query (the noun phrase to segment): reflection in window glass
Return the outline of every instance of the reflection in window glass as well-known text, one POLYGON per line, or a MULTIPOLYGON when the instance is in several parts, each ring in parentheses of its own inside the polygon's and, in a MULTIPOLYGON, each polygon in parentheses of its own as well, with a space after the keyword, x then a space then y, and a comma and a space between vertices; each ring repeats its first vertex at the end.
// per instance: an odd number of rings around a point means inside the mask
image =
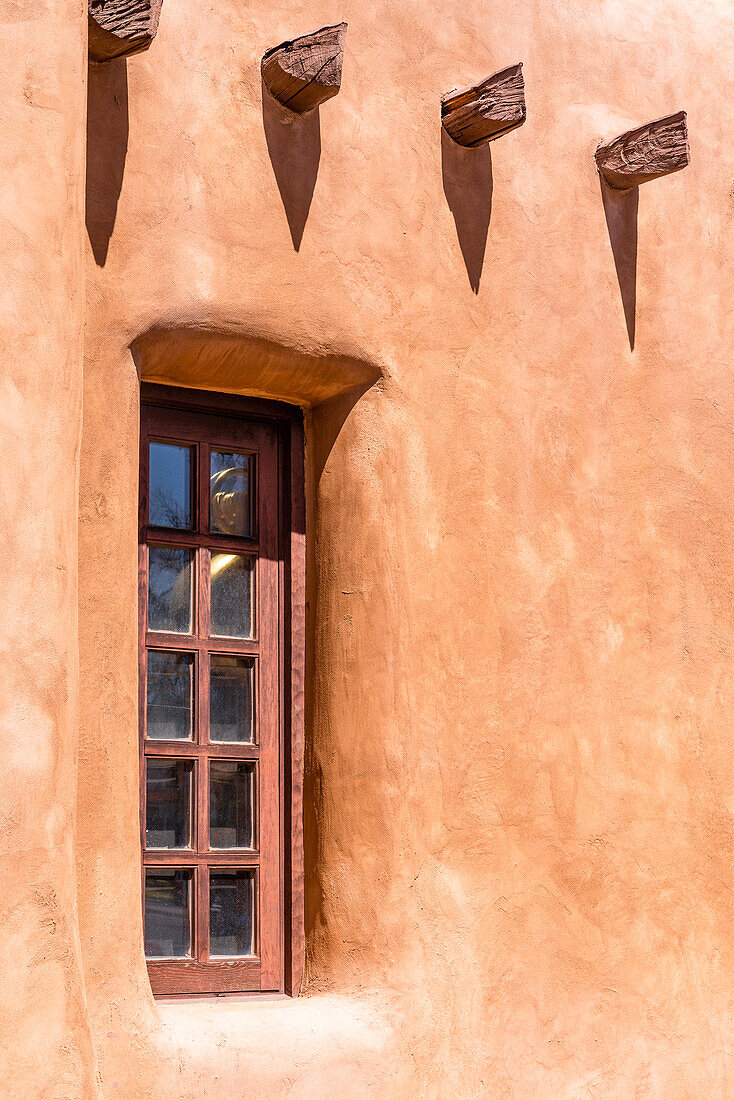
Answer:
POLYGON ((249 455, 231 452, 211 451, 210 487, 210 531, 237 536, 251 536, 251 499, 250 495, 251 475, 251 459, 249 455))
POLYGON ((218 636, 248 638, 252 637, 252 599, 254 558, 237 554, 212 552, 211 557, 211 633, 218 636))
POLYGON ((191 565, 192 553, 186 549, 152 545, 149 549, 149 579, 148 630, 175 633, 189 633, 191 629, 191 584, 192 574, 191 565))
POLYGON ((145 877, 145 952, 147 957, 185 957, 191 954, 191 920, 190 915, 191 871, 171 869, 147 869, 145 877))
POLYGON ((241 742, 252 743, 254 739, 253 698, 254 662, 249 658, 211 654, 210 661, 210 740, 217 742, 241 742))
POLYGON ((211 760, 210 765, 210 847, 215 848, 253 848, 253 800, 254 768, 252 764, 240 761, 211 760))
POLYGON ((148 739, 165 740, 190 740, 192 733, 192 683, 193 655, 150 650, 147 656, 147 720, 146 735, 148 739))
POLYGON ((179 529, 190 529, 191 522, 191 448, 153 442, 149 446, 149 525, 179 529))
POLYGON ((246 956, 254 954, 254 873, 249 870, 230 870, 212 869, 210 873, 210 955, 246 956))

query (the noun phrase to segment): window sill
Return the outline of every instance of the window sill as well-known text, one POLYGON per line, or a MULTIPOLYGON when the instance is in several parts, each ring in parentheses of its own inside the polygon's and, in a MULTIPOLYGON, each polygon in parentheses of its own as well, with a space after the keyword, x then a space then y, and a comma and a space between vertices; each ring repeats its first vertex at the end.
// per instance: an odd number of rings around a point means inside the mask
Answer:
POLYGON ((306 1095, 332 1095, 335 1079, 350 1084, 344 1096, 371 1095, 385 1068, 385 1051, 392 1034, 382 999, 365 996, 324 994, 295 998, 280 994, 260 994, 156 999, 157 1010, 162 1024, 158 1037, 164 1059, 175 1059, 199 1097, 213 1100, 241 1087, 245 1071, 254 1095, 279 1095, 282 1088, 297 1082, 306 1095))

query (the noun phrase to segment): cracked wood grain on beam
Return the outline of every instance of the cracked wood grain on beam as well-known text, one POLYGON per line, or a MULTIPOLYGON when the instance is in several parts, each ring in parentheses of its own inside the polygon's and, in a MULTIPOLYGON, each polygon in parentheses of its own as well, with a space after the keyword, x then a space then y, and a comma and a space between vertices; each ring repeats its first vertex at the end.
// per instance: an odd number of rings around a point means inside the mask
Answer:
POLYGON ((627 190, 646 182, 685 168, 690 159, 685 111, 680 111, 626 132, 607 142, 600 143, 594 156, 600 174, 609 187, 619 190, 627 190))
POLYGON ((267 51, 262 58, 261 67, 262 77, 268 91, 281 105, 298 114, 304 114, 314 109, 338 93, 341 86, 343 55, 347 24, 341 23, 336 25, 323 27, 315 32, 281 44, 267 51))
POLYGON ((162 0, 88 0, 89 58, 97 62, 107 62, 119 57, 128 56, 148 49, 158 29, 162 0))
POLYGON ((526 111, 522 62, 495 73, 479 83, 467 89, 453 91, 442 97, 441 112, 443 125, 450 137, 458 144, 467 147, 475 147, 496 139, 522 125, 526 118, 526 111))

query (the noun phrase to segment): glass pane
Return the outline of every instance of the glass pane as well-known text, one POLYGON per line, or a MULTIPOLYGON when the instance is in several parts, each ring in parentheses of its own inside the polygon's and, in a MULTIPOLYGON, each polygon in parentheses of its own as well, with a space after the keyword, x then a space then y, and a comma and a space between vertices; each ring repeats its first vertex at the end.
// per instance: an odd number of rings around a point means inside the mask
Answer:
POLYGON ((211 552, 211 635, 244 638, 251 638, 252 631, 253 558, 235 554, 211 552))
POLYGON ((250 870, 210 870, 210 956, 228 955, 235 956, 252 955, 254 951, 254 872, 250 870))
POLYGON ((191 448, 152 442, 149 446, 149 525, 180 529, 191 529, 191 448))
POLYGON ((192 689, 193 655, 169 652, 147 651, 147 738, 170 740, 178 739, 189 740, 192 735, 192 689))
POLYGON ((175 633, 191 633, 192 552, 186 549, 156 546, 150 546, 149 551, 149 585, 148 630, 175 633))
POLYGON ((210 662, 210 740, 217 742, 253 742, 253 696, 254 662, 248 658, 211 654, 210 662))
POLYGON ((253 848, 253 797, 254 765, 239 761, 224 761, 211 759, 210 765, 210 848, 253 848))
POLYGON ((251 459, 249 455, 230 452, 211 451, 210 485, 210 531, 239 536, 251 536, 251 510, 250 483, 251 459))
POLYGON ((147 758, 146 763, 146 848, 187 848, 191 846, 191 761, 147 758))
POLYGON ((179 957, 191 955, 191 917, 190 913, 191 871, 168 869, 147 869, 145 879, 145 952, 147 957, 179 957))

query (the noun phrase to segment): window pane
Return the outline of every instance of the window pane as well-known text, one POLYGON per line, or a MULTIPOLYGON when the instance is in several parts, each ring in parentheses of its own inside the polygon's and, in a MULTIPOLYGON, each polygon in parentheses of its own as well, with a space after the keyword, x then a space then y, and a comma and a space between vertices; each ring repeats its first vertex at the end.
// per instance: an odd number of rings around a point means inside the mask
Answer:
POLYGON ((147 719, 146 736, 150 739, 192 739, 192 685, 193 655, 169 652, 147 651, 147 719))
POLYGON ((191 871, 167 869, 148 869, 145 878, 145 952, 147 957, 179 957, 191 955, 191 918, 190 909, 191 887, 191 871))
POLYGON ((230 452, 211 451, 210 487, 210 531, 239 536, 251 536, 251 501, 250 494, 251 476, 251 460, 249 455, 230 452))
POLYGON ((238 761, 224 761, 211 759, 210 765, 210 848, 253 848, 253 800, 254 768, 252 764, 238 761))
POLYGON ((254 950, 254 872, 249 870, 210 870, 210 956, 228 955, 235 956, 252 955, 254 950))
POLYGON ((211 634, 220 636, 247 638, 252 637, 252 622, 253 558, 235 554, 212 552, 211 557, 211 634))
POLYGON ((159 443, 149 443, 149 525, 180 529, 191 529, 191 448, 159 443))
POLYGON ((191 633, 191 622, 192 552, 186 549, 156 546, 150 546, 149 551, 149 589, 148 630, 175 633, 191 633))
POLYGON ((191 848, 191 761, 147 758, 146 763, 146 847, 151 848, 191 848))
POLYGON ((253 696, 254 662, 248 658, 212 654, 210 658, 210 740, 218 742, 253 742, 253 696))

